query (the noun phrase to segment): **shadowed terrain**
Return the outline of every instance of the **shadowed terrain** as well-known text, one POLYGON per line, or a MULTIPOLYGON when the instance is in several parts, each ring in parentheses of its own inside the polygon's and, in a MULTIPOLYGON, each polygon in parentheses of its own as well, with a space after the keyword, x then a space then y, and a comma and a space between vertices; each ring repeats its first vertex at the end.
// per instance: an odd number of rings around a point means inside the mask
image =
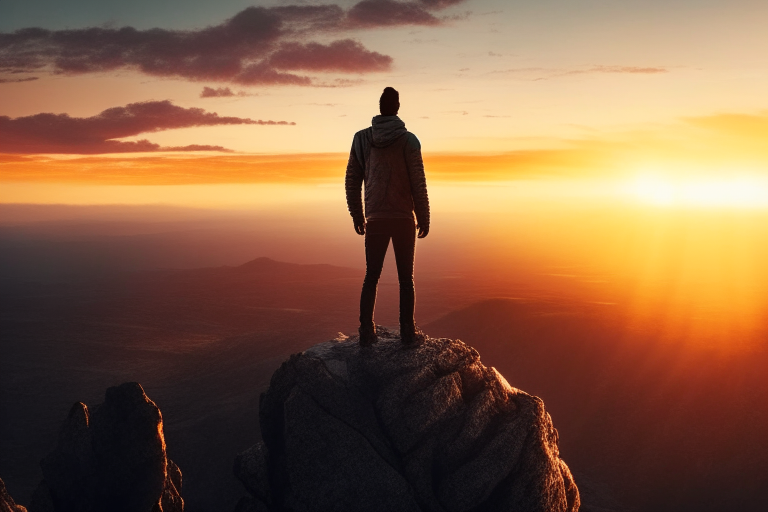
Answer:
MULTIPOLYGON (((290 354, 356 329, 362 269, 341 266, 285 263, 253 255, 291 253, 300 261, 362 261, 362 250, 343 252, 345 242, 322 246, 312 238, 303 252, 280 238, 278 225, 251 237, 219 229, 184 231, 189 224, 161 224, 143 228, 113 222, 96 225, 37 224, 28 228, 2 227, 0 312, 0 473, 15 501, 26 505, 41 476, 39 460, 54 448, 58 428, 74 402, 99 403, 104 389, 126 381, 139 381, 163 412, 168 454, 184 472, 184 497, 189 511, 231 510, 245 491, 232 475, 232 459, 259 438, 258 399, 276 368, 290 354)), ((513 267, 508 275, 452 272, 430 262, 454 257, 433 252, 416 258, 417 318, 429 336, 461 339, 478 349, 485 365, 496 367, 511 383, 544 400, 560 435, 560 449, 575 475, 584 507, 647 510, 761 510, 768 469, 767 417, 768 389, 765 322, 750 330, 702 331, 700 319, 693 336, 682 327, 669 330, 667 304, 660 299, 637 315, 629 285, 615 286, 624 293, 573 284, 580 278, 596 281, 593 275, 513 267)), ((377 324, 397 325, 397 282, 392 261, 386 262, 376 310, 377 324)), ((671 296, 663 287, 657 296, 671 296)))
MULTIPOLYGON (((129 380, 140 381, 163 411, 169 454, 182 468, 186 484, 184 496, 189 511, 231 509, 244 490, 231 474, 232 457, 255 442, 258 431, 258 398, 276 367, 289 355, 334 336, 340 331, 353 332, 356 328, 356 314, 362 271, 328 265, 297 265, 261 258, 236 267, 113 273, 88 279, 80 276, 33 281, 5 278, 2 288, 0 320, 2 329, 0 393, 2 473, 13 497, 25 504, 40 477, 38 461, 54 447, 57 429, 74 401, 97 402, 104 388, 129 380)), ((434 291, 422 306, 424 318, 438 318, 456 303, 465 304, 472 300, 469 294, 460 299, 459 279, 425 278, 434 291)), ((382 280, 377 320, 397 322, 397 283, 390 274, 382 280)))
POLYGON ((479 302, 424 327, 434 336, 454 335, 476 347, 487 364, 495 367, 513 383, 544 399, 560 431, 563 454, 573 469, 586 503, 590 503, 590 480, 597 477, 605 489, 611 489, 620 503, 639 510, 759 511, 764 505, 764 491, 768 485, 768 442, 764 434, 768 429, 768 419, 763 406, 768 400, 768 348, 765 333, 755 333, 755 344, 740 346, 745 340, 732 340, 732 346, 716 346, 665 338, 658 321, 635 322, 620 305, 573 303, 524 299, 494 299, 479 302))

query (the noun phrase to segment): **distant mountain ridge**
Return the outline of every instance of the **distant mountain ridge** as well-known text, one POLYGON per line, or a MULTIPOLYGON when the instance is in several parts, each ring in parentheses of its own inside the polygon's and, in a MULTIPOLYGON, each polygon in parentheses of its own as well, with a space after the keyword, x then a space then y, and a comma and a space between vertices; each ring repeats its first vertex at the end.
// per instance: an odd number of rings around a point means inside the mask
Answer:
POLYGON ((348 277, 361 277, 361 270, 357 269, 326 264, 303 264, 278 261, 268 257, 260 257, 239 265, 230 265, 189 269, 160 269, 149 272, 158 273, 166 273, 181 276, 192 276, 196 275, 205 276, 217 275, 221 277, 232 276, 257 276, 262 279, 279 279, 290 276, 307 280, 318 280, 348 277))

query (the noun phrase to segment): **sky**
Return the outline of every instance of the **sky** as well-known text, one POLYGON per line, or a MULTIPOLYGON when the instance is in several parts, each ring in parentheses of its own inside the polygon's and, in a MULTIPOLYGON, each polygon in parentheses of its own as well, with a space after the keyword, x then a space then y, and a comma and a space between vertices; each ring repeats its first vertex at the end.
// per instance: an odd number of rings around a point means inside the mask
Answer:
MULTIPOLYGON (((713 168, 708 154, 696 161, 696 146, 712 151, 711 141, 727 137, 726 160, 739 160, 740 172, 765 171, 766 159, 759 149, 768 131, 768 109, 764 92, 768 83, 768 35, 762 21, 768 18, 766 2, 682 1, 678 2, 427 0, 408 2, 369 0, 334 4, 313 2, 211 2, 0 1, 0 153, 25 156, 2 162, 14 183, 26 172, 31 181, 50 181, 40 162, 39 155, 110 155, 127 165, 151 154, 173 158, 218 157, 217 164, 227 166, 231 155, 284 155, 289 163, 298 154, 336 154, 342 167, 354 132, 370 124, 382 87, 395 86, 401 93, 401 118, 421 140, 425 154, 507 155, 500 169, 485 173, 483 161, 459 179, 513 179, 524 173, 577 176, 597 170, 610 174, 646 164, 663 153, 665 158, 713 168), (557 151, 561 162, 550 162, 557 151)), ((456 173, 436 165, 434 171, 456 180, 456 173)), ((308 179, 325 178, 327 171, 304 173, 308 179)))

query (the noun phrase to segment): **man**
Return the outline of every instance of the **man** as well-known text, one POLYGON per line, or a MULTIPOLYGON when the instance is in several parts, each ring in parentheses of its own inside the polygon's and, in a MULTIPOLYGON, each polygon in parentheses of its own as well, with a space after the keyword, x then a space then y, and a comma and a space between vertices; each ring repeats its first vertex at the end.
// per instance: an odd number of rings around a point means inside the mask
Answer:
POLYGON ((348 209, 353 219, 355 232, 365 237, 366 273, 361 293, 359 338, 361 346, 369 346, 377 341, 375 324, 373 318, 377 287, 390 238, 394 249, 400 289, 400 319, 401 339, 404 344, 413 344, 424 336, 416 327, 414 319, 415 299, 413 272, 416 230, 420 239, 426 237, 429 231, 430 211, 420 143, 415 135, 407 131, 404 124, 397 115, 400 107, 399 92, 388 86, 379 98, 380 114, 372 119, 372 126, 355 133, 346 172, 345 184, 348 209), (361 188, 365 182, 365 209, 361 198, 361 188))

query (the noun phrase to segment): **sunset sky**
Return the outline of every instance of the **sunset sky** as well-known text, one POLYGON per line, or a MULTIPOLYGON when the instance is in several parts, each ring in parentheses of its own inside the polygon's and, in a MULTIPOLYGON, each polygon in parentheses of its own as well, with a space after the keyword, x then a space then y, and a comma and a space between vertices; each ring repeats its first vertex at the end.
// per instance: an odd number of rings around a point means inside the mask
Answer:
MULTIPOLYGON (((422 142, 429 178, 434 181, 489 182, 542 178, 606 180, 652 202, 669 202, 670 197, 717 203, 768 205, 768 104, 764 98, 768 85, 768 4, 760 1, 684 1, 676 2, 424 0, 420 1, 364 0, 357 3, 205 1, 130 2, 30 0, 0 3, 0 143, 2 202, 154 203, 160 187, 236 184, 278 183, 312 185, 340 180, 353 133, 369 124, 382 88, 391 84, 401 92, 401 117, 422 142)), ((203 204, 187 193, 165 195, 180 203, 203 204)), ((236 192, 231 203, 244 206, 236 192)))

